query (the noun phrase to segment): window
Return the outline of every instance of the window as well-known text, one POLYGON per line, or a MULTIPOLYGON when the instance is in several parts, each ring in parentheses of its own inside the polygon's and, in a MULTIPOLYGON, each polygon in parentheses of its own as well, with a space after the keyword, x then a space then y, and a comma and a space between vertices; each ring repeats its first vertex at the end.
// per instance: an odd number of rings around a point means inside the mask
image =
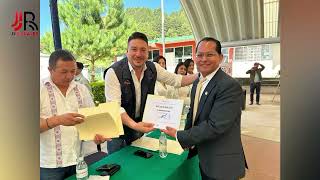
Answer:
POLYGON ((159 56, 160 52, 159 50, 153 50, 148 52, 149 54, 148 55, 148 59, 149 61, 153 61, 153 59, 159 56))
POLYGON ((184 56, 183 55, 183 47, 178 47, 176 48, 175 49, 175 56, 176 58, 184 56))
POLYGON ((187 59, 192 58, 192 46, 182 46, 178 47, 172 47, 174 48, 169 47, 165 49, 166 57, 168 58, 167 61, 167 68, 172 70, 173 68, 173 71, 175 67, 179 62, 183 62, 187 59))
POLYGON ((152 51, 149 51, 148 54, 148 58, 149 60, 154 58, 152 56, 152 51))
POLYGON ((159 56, 160 51, 158 50, 153 50, 152 55, 153 53, 153 59, 159 56))
POLYGON ((167 53, 174 52, 174 49, 172 48, 166 48, 165 51, 167 53))
POLYGON ((272 49, 270 44, 260 44, 262 45, 243 46, 235 47, 234 61, 238 62, 242 61, 243 62, 250 62, 265 60, 272 60, 272 49))
POLYGON ((170 48, 166 48, 165 52, 168 53, 174 53, 174 63, 175 65, 180 62, 184 62, 187 59, 192 58, 192 46, 182 46, 180 47, 170 48))
POLYGON ((184 49, 184 56, 192 56, 192 46, 185 46, 184 49))
POLYGON ((278 28, 279 21, 278 23, 279 15, 279 0, 264 0, 264 11, 263 9, 264 17, 264 37, 266 38, 275 37, 279 37, 279 26, 278 28))

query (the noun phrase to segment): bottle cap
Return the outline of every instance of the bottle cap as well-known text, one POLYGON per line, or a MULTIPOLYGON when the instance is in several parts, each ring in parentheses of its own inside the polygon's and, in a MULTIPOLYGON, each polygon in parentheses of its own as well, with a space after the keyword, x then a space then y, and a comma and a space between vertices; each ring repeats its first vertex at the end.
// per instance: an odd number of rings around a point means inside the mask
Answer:
POLYGON ((78 159, 78 161, 83 161, 84 159, 84 157, 83 156, 79 156, 78 159))

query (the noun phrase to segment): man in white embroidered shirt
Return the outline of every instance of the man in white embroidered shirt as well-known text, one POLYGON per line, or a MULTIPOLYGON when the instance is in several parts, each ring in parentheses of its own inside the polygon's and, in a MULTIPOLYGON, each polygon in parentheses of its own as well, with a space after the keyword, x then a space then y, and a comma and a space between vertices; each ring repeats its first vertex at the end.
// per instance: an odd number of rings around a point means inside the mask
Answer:
MULTIPOLYGON (((77 156, 80 152, 80 142, 78 137, 78 133, 74 125, 82 123, 84 116, 77 113, 78 109, 81 107, 89 107, 94 106, 92 98, 87 88, 83 85, 78 83, 73 80, 76 72, 76 63, 75 59, 71 53, 65 50, 57 50, 50 55, 49 64, 50 78, 43 80, 40 89, 40 180, 61 180, 71 175, 75 174, 77 156)), ((93 139, 96 144, 99 144, 109 139, 97 134, 93 139)))

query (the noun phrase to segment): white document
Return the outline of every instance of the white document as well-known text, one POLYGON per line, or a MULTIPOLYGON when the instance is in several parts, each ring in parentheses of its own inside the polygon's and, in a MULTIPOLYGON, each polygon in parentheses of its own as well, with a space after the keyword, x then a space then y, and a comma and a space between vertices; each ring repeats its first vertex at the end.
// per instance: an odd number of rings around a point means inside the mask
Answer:
POLYGON ((106 176, 94 175, 90 175, 88 179, 89 180, 109 180, 110 178, 110 176, 106 176))
MULTIPOLYGON (((132 142, 131 146, 133 146, 142 148, 154 151, 158 151, 159 149, 159 140, 157 139, 143 136, 143 137, 140 138, 132 142)), ((167 152, 170 153, 180 155, 184 152, 182 151, 184 151, 180 145, 177 141, 167 139, 167 152)))
POLYGON ((177 129, 179 128, 183 105, 183 100, 177 99, 165 99, 164 97, 160 96, 150 95, 149 93, 146 103, 143 118, 143 122, 153 123, 155 126, 153 127, 160 129, 165 129, 167 125, 168 126, 177 129))
POLYGON ((101 104, 97 107, 83 108, 79 109, 78 113, 84 115, 85 117, 84 122, 80 124, 75 125, 79 133, 79 136, 80 140, 93 140, 95 134, 100 134, 106 137, 110 138, 119 137, 119 136, 124 134, 122 123, 120 115, 120 107, 118 103, 116 102, 110 102, 101 104))

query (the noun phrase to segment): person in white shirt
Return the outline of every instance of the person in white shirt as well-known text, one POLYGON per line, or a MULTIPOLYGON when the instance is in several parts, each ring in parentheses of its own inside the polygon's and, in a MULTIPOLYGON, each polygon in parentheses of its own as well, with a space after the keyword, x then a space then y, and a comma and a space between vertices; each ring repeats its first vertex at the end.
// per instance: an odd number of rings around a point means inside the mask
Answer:
MULTIPOLYGON (((168 93, 168 97, 170 98, 177 99, 183 99, 185 105, 190 105, 190 96, 191 86, 185 86, 183 87, 169 87, 168 93)), ((174 72, 176 73, 174 74, 179 74, 185 76, 183 75, 187 75, 187 69, 183 62, 179 62, 176 67, 174 72)))
MULTIPOLYGON (((88 90, 85 86, 74 81, 74 78, 76 70, 76 63, 75 59, 71 53, 65 50, 56 50, 50 55, 49 64, 50 77, 42 81, 40 88, 40 180, 61 180, 71 175, 75 174, 77 156, 80 152, 80 142, 78 137, 78 133, 74 125, 84 122, 84 116, 77 113, 80 107, 88 107, 95 106, 88 90)), ((109 139, 97 134, 93 139, 96 144, 100 144, 109 139)))
POLYGON ((87 87, 89 91, 91 96, 93 97, 92 90, 92 89, 90 85, 90 83, 86 77, 82 74, 82 71, 84 67, 83 63, 79 62, 76 62, 77 66, 76 73, 76 75, 74 79, 75 81, 86 86, 87 87))
MULTIPOLYGON (((170 87, 171 86, 164 84, 166 83, 162 83, 158 81, 156 81, 154 93, 156 95, 167 97, 169 96, 168 91, 168 90, 170 87)), ((166 66, 166 58, 162 56, 159 56, 157 57, 152 61, 159 64, 162 68, 167 69, 166 66)))
POLYGON ((138 32, 134 32, 128 39, 128 46, 126 56, 125 58, 115 63, 105 71, 105 91, 106 101, 117 101, 121 106, 121 117, 124 128, 124 135, 114 139, 107 144, 108 152, 110 154, 126 146, 136 139, 140 138, 143 134, 154 130, 153 124, 141 122, 148 93, 149 94, 154 94, 154 91, 156 80, 166 84, 177 87, 188 85, 192 83, 197 77, 197 75, 183 76, 168 72, 158 64, 148 61, 148 40, 145 34, 138 32))

